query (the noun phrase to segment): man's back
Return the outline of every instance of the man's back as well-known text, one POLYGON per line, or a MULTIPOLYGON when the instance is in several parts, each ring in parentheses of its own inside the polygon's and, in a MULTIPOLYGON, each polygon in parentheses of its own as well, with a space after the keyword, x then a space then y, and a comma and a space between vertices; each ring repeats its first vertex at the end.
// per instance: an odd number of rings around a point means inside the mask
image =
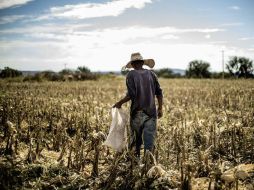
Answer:
POLYGON ((148 115, 152 117, 156 117, 155 95, 162 95, 162 91, 158 82, 158 80, 156 76, 152 71, 144 69, 140 69, 142 70, 133 70, 129 72, 126 78, 126 82, 128 91, 128 95, 130 96, 132 101, 131 110, 131 115, 134 115, 137 111, 142 110, 148 115))

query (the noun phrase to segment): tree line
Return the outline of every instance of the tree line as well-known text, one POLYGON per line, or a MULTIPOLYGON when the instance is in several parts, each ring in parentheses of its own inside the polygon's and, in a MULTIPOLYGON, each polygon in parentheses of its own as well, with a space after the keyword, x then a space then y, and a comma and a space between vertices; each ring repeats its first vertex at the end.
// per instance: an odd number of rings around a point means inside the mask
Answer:
POLYGON ((210 72, 210 63, 200 60, 195 60, 190 62, 186 71, 186 77, 193 78, 219 78, 223 77, 230 78, 228 77, 243 78, 252 78, 254 77, 253 70, 253 61, 248 58, 244 57, 240 57, 234 56, 235 57, 231 57, 226 65, 227 72, 225 73, 219 72, 221 73, 214 73, 210 72))
MULTIPOLYGON (((210 72, 210 63, 203 60, 194 60, 189 63, 184 75, 182 75, 179 73, 174 73, 172 69, 166 68, 159 69, 154 71, 159 77, 166 78, 254 78, 254 72, 253 62, 251 59, 244 57, 239 57, 235 56, 231 57, 226 65, 226 72, 210 72)), ((59 72, 47 71, 39 72, 32 76, 27 76, 23 77, 23 81, 41 81, 45 79, 50 81, 83 80, 95 80, 99 78, 102 74, 91 72, 89 68, 85 66, 79 66, 76 70, 64 69, 59 72)), ((10 78, 22 76, 22 72, 8 67, 6 67, 0 71, 0 78, 10 78)), ((128 71, 124 70, 120 72, 125 75, 128 71)))
POLYGON ((7 78, 22 77, 22 81, 35 81, 40 82, 45 80, 52 81, 69 81, 87 80, 97 80, 99 76, 98 75, 98 74, 91 72, 89 68, 85 66, 79 66, 76 70, 66 69, 61 70, 60 72, 46 71, 39 72, 33 75, 21 76, 23 75, 21 71, 7 67, 0 71, 0 78, 7 78))
POLYGON ((184 75, 181 75, 177 73, 174 73, 171 69, 165 68, 163 69, 155 70, 155 73, 159 76, 157 77, 170 78, 254 78, 254 72, 253 61, 248 58, 244 57, 240 57, 234 56, 232 57, 231 57, 226 65, 226 72, 211 72, 210 69, 210 63, 206 61, 202 60, 194 60, 189 63, 184 75))

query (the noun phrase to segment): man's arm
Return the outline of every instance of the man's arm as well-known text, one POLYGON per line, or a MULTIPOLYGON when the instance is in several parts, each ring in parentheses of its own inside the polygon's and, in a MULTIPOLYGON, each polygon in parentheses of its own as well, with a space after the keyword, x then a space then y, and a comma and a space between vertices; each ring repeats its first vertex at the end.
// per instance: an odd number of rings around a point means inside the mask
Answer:
POLYGON ((121 108, 122 104, 126 103, 127 102, 131 99, 129 95, 127 93, 127 95, 115 104, 114 103, 113 108, 121 108))
POLYGON ((158 105, 157 114, 158 118, 161 118, 163 115, 162 107, 163 103, 163 95, 162 90, 158 81, 158 78, 154 72, 151 72, 154 78, 155 86, 155 94, 158 101, 158 105))
POLYGON ((157 97, 158 103, 158 108, 157 113, 158 111, 157 115, 158 113, 158 118, 161 118, 163 115, 162 107, 163 103, 163 97, 164 96, 160 95, 155 96, 157 97))
POLYGON ((131 71, 127 74, 126 79, 126 83, 127 91, 126 96, 116 103, 113 107, 113 108, 117 107, 115 108, 121 108, 122 104, 123 104, 129 101, 129 99, 130 101, 132 96, 133 98, 135 91, 135 85, 133 79, 131 74, 130 76, 131 71))

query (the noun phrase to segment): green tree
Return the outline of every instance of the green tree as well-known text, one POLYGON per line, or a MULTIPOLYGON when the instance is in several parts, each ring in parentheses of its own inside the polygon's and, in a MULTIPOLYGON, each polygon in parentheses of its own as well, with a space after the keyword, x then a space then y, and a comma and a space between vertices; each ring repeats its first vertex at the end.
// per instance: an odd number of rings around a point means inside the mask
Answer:
POLYGON ((244 57, 240 57, 234 56, 230 58, 227 65, 226 66, 227 69, 232 76, 247 78, 253 77, 253 61, 248 58, 244 57))
POLYGON ((55 72, 48 70, 44 71, 43 70, 40 74, 45 78, 49 80, 50 80, 55 73, 55 72))
POLYGON ((163 69, 155 70, 155 74, 156 73, 158 77, 167 78, 174 78, 174 74, 172 70, 168 68, 161 68, 163 69))
POLYGON ((69 75, 73 74, 73 71, 70 69, 64 69, 60 71, 59 74, 62 75, 69 75))
POLYGON ((84 66, 80 66, 76 69, 80 72, 83 73, 91 73, 90 69, 88 67, 84 66))
POLYGON ((186 71, 186 75, 187 77, 200 78, 210 78, 211 74, 209 70, 210 66, 210 63, 207 62, 202 60, 194 60, 190 62, 187 70, 186 71))
POLYGON ((0 78, 11 78, 15 77, 22 76, 22 72, 8 67, 6 67, 2 70, 1 70, 0 74, 0 78))
POLYGON ((84 66, 79 66, 76 71, 74 75, 74 77, 78 80, 97 80, 99 78, 99 74, 98 74, 91 72, 91 71, 88 67, 84 66))

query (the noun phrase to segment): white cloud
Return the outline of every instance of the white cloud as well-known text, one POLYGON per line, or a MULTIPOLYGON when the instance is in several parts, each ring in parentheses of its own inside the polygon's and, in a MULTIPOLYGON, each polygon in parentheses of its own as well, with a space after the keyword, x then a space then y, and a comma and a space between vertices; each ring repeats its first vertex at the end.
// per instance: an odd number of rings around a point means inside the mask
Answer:
MULTIPOLYGON (((53 42, 59 42, 59 46, 62 47, 63 46, 68 48, 67 52, 71 54, 73 58, 72 62, 74 63, 83 62, 80 60, 84 59, 83 55, 90 56, 96 52, 107 49, 111 49, 118 46, 125 47, 127 46, 130 47, 138 43, 148 43, 161 41, 161 39, 173 39, 180 43, 181 43, 180 38, 178 35, 188 33, 205 33, 209 32, 211 33, 223 31, 222 29, 210 28, 201 29, 203 28, 189 28, 184 29, 172 27, 160 27, 156 28, 140 26, 136 26, 121 28, 116 28, 118 27, 111 28, 91 30, 86 29, 87 24, 66 25, 61 25, 46 24, 38 26, 33 26, 22 28, 14 28, 10 29, 0 30, 0 34, 18 34, 25 35, 26 38, 32 41, 53 42)), ((167 43, 165 40, 161 43, 167 43)), ((10 50, 9 52, 14 52, 10 50)))
POLYGON ((47 34, 49 33, 62 34, 66 34, 71 33, 74 31, 84 30, 86 28, 92 25, 88 24, 53 24, 49 23, 47 24, 42 24, 31 26, 19 27, 7 29, 4 29, 0 30, 0 34, 23 34, 28 35, 26 34, 43 33, 47 34))
POLYGON ((211 37, 211 35, 210 34, 206 34, 205 37, 206 39, 210 39, 211 37))
POLYGON ((30 38, 44 39, 45 41, 45 39, 55 41, 53 40, 59 41, 57 40, 61 41, 65 41, 66 39, 66 35, 62 35, 51 33, 32 33, 34 34, 25 35, 28 36, 30 38))
POLYGON ((239 38, 239 40, 246 41, 250 40, 254 40, 254 37, 241 37, 243 38, 239 38))
POLYGON ((227 44, 229 42, 225 41, 211 41, 213 42, 209 42, 209 44, 213 44, 217 45, 222 44, 227 44))
POLYGON ((163 35, 161 38, 166 40, 173 39, 175 40, 181 38, 178 36, 170 34, 165 34, 167 35, 163 35))
POLYGON ((242 26, 245 24, 241 22, 234 22, 232 23, 226 23, 219 25, 222 26, 242 26))
POLYGON ((190 32, 206 33, 212 33, 226 31, 225 29, 215 28, 202 28, 186 29, 181 29, 171 28, 172 32, 179 33, 190 33, 188 32, 192 33, 190 32))
POLYGON ((69 55, 68 48, 64 43, 51 41, 38 41, 32 40, 28 41, 22 40, 15 40, 11 41, 0 41, 1 46, 0 47, 0 56, 1 58, 0 63, 0 67, 9 66, 23 70, 45 70, 49 69, 58 70, 58 63, 60 68, 64 62, 69 55))
POLYGON ((184 28, 168 27, 170 26, 164 27, 160 27, 154 28, 156 27, 133 26, 121 28, 117 27, 102 29, 91 30, 87 30, 87 27, 92 26, 89 24, 60 24, 62 25, 56 24, 44 24, 40 25, 30 26, 24 27, 20 27, 8 29, 4 29, 0 30, 0 34, 19 34, 42 33, 46 33, 67 34, 71 34, 89 36, 99 36, 107 34, 108 35, 118 35, 113 38, 120 38, 127 39, 131 38, 140 37, 151 37, 161 35, 173 34, 194 33, 209 33, 224 32, 226 29, 216 28, 184 28))
POLYGON ((32 0, 0 0, 0 9, 3 9, 15 6, 20 6, 26 4, 31 1, 34 1, 32 0))
POLYGON ((86 3, 74 5, 67 5, 60 7, 52 7, 50 10, 50 15, 54 17, 75 18, 79 19, 92 18, 110 16, 117 16, 121 14, 127 9, 132 8, 141 9, 148 3, 152 3, 152 0, 114 0, 116 1, 112 1, 105 3, 86 3))
POLYGON ((23 15, 12 15, 10 16, 6 16, 0 17, 0 24, 3 24, 12 23, 19 20, 23 19, 27 16, 23 15))
MULTIPOLYGON (((224 31, 223 29, 213 28, 190 28, 160 27, 156 28, 140 26, 136 26, 121 28, 116 28, 96 29, 86 28, 85 24, 67 25, 61 25, 46 24, 38 26, 32 26, 24 28, 16 28, 0 30, 1 34, 10 34, 14 33, 21 34, 26 34, 27 41, 0 42, 0 62, 1 66, 7 64, 18 69, 29 70, 48 69, 59 70, 63 68, 65 62, 69 67, 74 68, 81 65, 85 65, 94 70, 119 70, 129 59, 130 53, 139 51, 147 58, 156 58, 156 68, 166 67, 179 68, 185 69, 189 61, 196 58, 203 59, 216 63, 217 55, 221 46, 220 44, 185 44, 178 35, 189 33, 202 33, 206 34, 224 31), (162 37, 179 40, 174 40, 169 43, 161 42, 162 37)), ((212 65, 212 69, 217 69, 216 65, 212 65)))
POLYGON ((227 8, 229 8, 229 9, 237 11, 241 9, 240 8, 239 6, 231 6, 227 8))
POLYGON ((43 14, 36 16, 30 16, 30 19, 26 19, 24 22, 31 22, 47 20, 52 20, 57 18, 68 19, 80 19, 95 18, 111 16, 118 16, 124 12, 127 10, 125 9, 133 8, 140 9, 144 8, 146 4, 151 3, 154 1, 152 0, 114 0, 104 3, 90 3, 72 4, 56 7, 52 7, 43 14))
POLYGON ((141 52, 144 58, 154 58, 156 63, 155 68, 161 68, 165 67, 186 69, 189 62, 194 59, 202 59, 211 63, 212 70, 219 71, 221 70, 221 50, 224 49, 225 53, 225 62, 227 62, 228 57, 235 55, 249 57, 253 59, 253 52, 248 52, 243 49, 222 45, 195 43, 197 44, 175 43, 168 43, 164 44, 153 42, 143 42, 132 44, 123 43, 101 44, 97 42, 88 41, 84 36, 70 36, 66 42, 50 42, 26 41, 0 42, 0 54, 1 58, 0 63, 1 66, 11 66, 18 69, 29 70, 45 70, 49 69, 56 70, 60 70, 64 68, 64 64, 67 63, 67 67, 74 69, 81 65, 85 65, 94 71, 120 70, 130 58, 130 54, 134 52, 141 52), (8 58, 8 52, 11 52, 11 56, 8 58))

